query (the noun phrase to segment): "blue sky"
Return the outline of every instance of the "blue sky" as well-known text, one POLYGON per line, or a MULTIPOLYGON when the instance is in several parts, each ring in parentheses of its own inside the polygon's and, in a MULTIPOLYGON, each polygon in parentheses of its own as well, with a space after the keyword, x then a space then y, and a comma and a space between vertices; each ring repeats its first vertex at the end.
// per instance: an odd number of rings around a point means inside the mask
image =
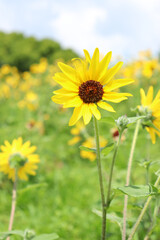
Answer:
POLYGON ((1 11, 0 18, 0 30, 7 32, 17 31, 25 33, 28 36, 32 35, 38 38, 43 38, 48 37, 59 41, 63 47, 72 48, 80 54, 84 48, 88 50, 92 53, 95 47, 99 47, 100 51, 104 54, 108 51, 112 50, 114 56, 120 56, 127 57, 136 56, 139 50, 151 49, 155 55, 160 51, 160 35, 159 31, 160 15, 160 0, 83 0, 79 1, 73 0, 30 0, 26 1, 20 0, 0 0, 0 7, 1 11))

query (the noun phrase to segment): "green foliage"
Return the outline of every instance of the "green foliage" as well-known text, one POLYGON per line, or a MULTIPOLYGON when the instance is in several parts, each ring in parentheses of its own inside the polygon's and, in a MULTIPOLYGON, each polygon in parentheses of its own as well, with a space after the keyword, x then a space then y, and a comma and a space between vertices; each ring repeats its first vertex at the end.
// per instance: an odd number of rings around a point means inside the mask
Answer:
POLYGON ((137 185, 135 186, 129 186, 119 187, 118 190, 119 190, 123 193, 133 197, 146 197, 154 195, 159 195, 158 190, 155 186, 151 185, 137 185))
POLYGON ((59 236, 57 234, 53 233, 47 234, 43 234, 36 236, 35 237, 35 232, 31 230, 26 229, 25 231, 17 230, 10 231, 6 232, 0 233, 0 240, 4 240, 7 239, 8 236, 13 236, 13 237, 17 236, 21 237, 22 240, 54 240, 59 238, 59 236))
POLYGON ((36 38, 32 37, 27 37, 20 33, 12 33, 8 34, 6 33, 0 32, 0 66, 4 64, 8 64, 12 66, 16 66, 20 71, 24 71, 29 70, 30 65, 34 63, 38 63, 40 59, 40 58, 44 57, 47 58, 49 63, 53 63, 56 60, 61 58, 65 60, 66 61, 70 60, 71 58, 78 57, 76 53, 70 49, 62 49, 62 48, 59 43, 50 39, 37 40, 36 38))

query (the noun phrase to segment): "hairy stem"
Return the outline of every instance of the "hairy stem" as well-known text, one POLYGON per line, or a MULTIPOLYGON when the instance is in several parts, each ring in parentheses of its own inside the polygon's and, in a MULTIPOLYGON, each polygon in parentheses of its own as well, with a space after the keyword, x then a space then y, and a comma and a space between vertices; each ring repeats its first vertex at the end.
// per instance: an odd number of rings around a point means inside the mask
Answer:
POLYGON ((102 168, 101 163, 100 148, 99 137, 99 133, 97 121, 95 117, 93 117, 95 130, 96 149, 97 157, 97 163, 99 178, 100 188, 102 204, 102 232, 101 239, 104 240, 106 239, 106 207, 105 202, 104 187, 103 183, 102 168))
MULTIPOLYGON (((135 147, 137 139, 139 129, 141 120, 138 120, 136 124, 136 126, 134 134, 132 143, 131 148, 130 154, 128 162, 127 174, 126 179, 126 186, 128 186, 130 184, 131 172, 132 163, 135 147)), ((125 195, 124 200, 123 218, 123 227, 122 236, 122 240, 125 240, 126 238, 126 229, 127 213, 128 197, 128 195, 125 195)))
POLYGON ((111 187, 112 183, 113 171, 116 158, 120 142, 122 133, 120 133, 119 136, 116 146, 114 150, 114 152, 111 165, 109 177, 108 188, 106 203, 106 219, 107 217, 107 213, 110 203, 111 187))

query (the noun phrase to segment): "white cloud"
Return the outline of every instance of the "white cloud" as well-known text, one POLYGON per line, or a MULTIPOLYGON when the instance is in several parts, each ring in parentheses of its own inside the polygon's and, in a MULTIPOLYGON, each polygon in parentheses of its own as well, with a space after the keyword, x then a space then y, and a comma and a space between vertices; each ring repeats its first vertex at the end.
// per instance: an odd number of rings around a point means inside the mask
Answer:
POLYGON ((116 33, 110 36, 106 36, 98 34, 97 29, 101 22, 107 22, 107 18, 108 16, 106 11, 101 8, 89 7, 91 8, 73 11, 71 10, 61 10, 61 11, 55 20, 52 21, 51 25, 53 29, 54 34, 60 42, 62 42, 65 47, 71 47, 80 53, 82 53, 82 49, 86 48, 87 49, 93 52, 95 47, 99 47, 102 52, 105 52, 114 49, 117 54, 122 53, 127 43, 127 37, 116 33))

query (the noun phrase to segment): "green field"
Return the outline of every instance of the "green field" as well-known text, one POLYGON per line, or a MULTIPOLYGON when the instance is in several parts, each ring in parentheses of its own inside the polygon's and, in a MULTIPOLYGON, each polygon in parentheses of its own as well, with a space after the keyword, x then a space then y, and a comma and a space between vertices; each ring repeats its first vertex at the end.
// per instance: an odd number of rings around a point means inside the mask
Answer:
MULTIPOLYGON (((4 65, 0 70, 0 87, 1 91, 0 96, 0 146, 7 140, 11 143, 14 138, 22 137, 24 142, 30 140, 32 145, 37 146, 37 152, 40 157, 40 161, 36 176, 31 176, 27 182, 23 181, 18 181, 18 190, 17 205, 13 229, 21 230, 32 229, 38 234, 56 232, 62 240, 99 240, 101 233, 101 218, 94 213, 93 209, 101 210, 101 203, 97 169, 96 161, 90 161, 81 157, 79 146, 88 138, 85 136, 94 136, 92 120, 85 128, 85 134, 81 134, 81 141, 72 146, 67 143, 74 137, 70 132, 72 128, 67 125, 72 113, 72 109, 63 110, 60 106, 51 101, 52 92, 60 87, 54 83, 52 77, 57 70, 57 65, 48 65, 44 63, 44 70, 42 69, 29 72, 25 75, 10 67, 5 71, 4 65), (28 97, 26 93, 31 93, 28 97)), ((159 82, 160 74, 160 62, 154 68, 150 66, 151 72, 148 76, 142 72, 147 61, 154 61, 153 57, 141 61, 141 67, 137 68, 138 60, 124 65, 123 70, 120 74, 123 78, 129 72, 137 82, 126 87, 122 87, 122 92, 129 92, 134 95, 128 100, 118 104, 111 104, 117 111, 113 114, 105 111, 101 111, 103 117, 112 117, 116 119, 121 115, 135 116, 135 113, 130 110, 140 104, 140 87, 142 87, 147 91, 150 85, 154 85, 154 97, 157 93, 160 86, 159 82)), ((136 146, 132 171, 132 185, 147 184, 146 175, 146 169, 140 163, 145 159, 157 162, 150 167, 148 177, 150 183, 154 184, 156 177, 155 173, 159 168, 160 160, 159 147, 160 141, 157 136, 156 144, 152 144, 150 137, 146 130, 141 127, 138 140, 136 146)), ((126 171, 131 143, 135 127, 134 123, 125 133, 125 139, 121 144, 116 161, 113 179, 113 188, 125 186, 126 171)), ((12 189, 12 182, 2 173, 0 173, 0 232, 7 232, 10 212, 12 189)), ((128 228, 131 228, 141 210, 146 198, 139 198, 129 197, 128 213, 129 217, 128 228)), ((139 240, 144 239, 145 235, 149 228, 152 218, 155 199, 153 198, 147 213, 144 217, 142 222, 134 239, 139 240)), ((122 219, 124 195, 117 193, 109 209, 109 213, 114 213, 118 217, 122 219)), ((121 233, 118 225, 114 222, 109 221, 107 225, 109 239, 113 240, 117 240, 121 239, 121 233)), ((100 135, 104 137, 109 143, 113 141, 111 130, 111 126, 99 120, 100 135)), ((113 151, 108 156, 102 158, 105 177, 105 186, 107 190, 108 175, 113 151)), ((154 240, 159 239, 160 231, 157 226, 154 230, 150 239, 154 240)), ((17 237, 11 237, 11 239, 21 239, 17 237)), ((157 223, 160 220, 157 216, 157 223)))

